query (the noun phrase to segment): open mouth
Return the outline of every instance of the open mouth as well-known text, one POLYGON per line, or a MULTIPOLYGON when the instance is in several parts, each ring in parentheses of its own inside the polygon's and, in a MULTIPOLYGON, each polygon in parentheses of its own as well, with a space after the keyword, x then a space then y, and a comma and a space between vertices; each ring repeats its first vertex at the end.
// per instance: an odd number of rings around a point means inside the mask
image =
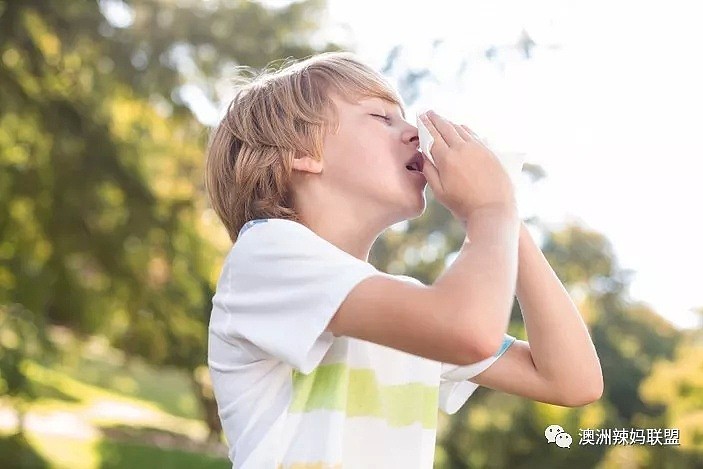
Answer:
POLYGON ((406 166, 405 166, 407 170, 411 171, 415 171, 422 172, 423 166, 423 160, 421 152, 416 152, 413 156, 411 160, 407 162, 406 166))

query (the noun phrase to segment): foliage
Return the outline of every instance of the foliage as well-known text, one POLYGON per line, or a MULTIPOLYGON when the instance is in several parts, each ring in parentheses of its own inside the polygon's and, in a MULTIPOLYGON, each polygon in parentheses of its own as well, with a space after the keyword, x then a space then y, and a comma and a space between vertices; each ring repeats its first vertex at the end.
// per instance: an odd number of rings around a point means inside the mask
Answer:
MULTIPOLYGON (((29 0, 0 2, 0 391, 21 407, 38 396, 79 407, 90 393, 121 392, 131 382, 131 397, 156 401, 175 418, 192 416, 192 409, 179 408, 176 397, 154 391, 164 381, 181 390, 182 376, 162 374, 142 366, 141 358, 162 371, 175 368, 185 372, 213 436, 217 437, 214 403, 203 368, 210 306, 223 255, 230 247, 226 234, 205 201, 202 184, 203 154, 208 131, 193 95, 213 106, 227 97, 229 88, 221 84, 240 64, 259 68, 281 59, 341 48, 333 43, 315 43, 325 2, 321 0, 303 1, 270 10, 253 1, 98 1, 29 0), (102 357, 76 361, 83 366, 82 382, 64 361, 47 371, 54 352, 46 339, 47 325, 61 325, 79 335, 78 345, 97 333, 122 350, 126 360, 117 365, 102 357)), ((678 467, 693 467, 703 448, 700 338, 686 337, 648 307, 627 301, 628 272, 619 267, 611 246, 601 234, 570 225, 555 233, 545 231, 544 254, 576 301, 589 326, 605 375, 604 398, 584 408, 565 409, 479 389, 464 408, 451 417, 441 415, 436 467, 620 467, 628 463, 640 467, 678 467), (680 427, 682 447, 574 447, 566 453, 544 443, 544 427, 558 422, 578 440, 578 428, 680 427)), ((414 276, 428 284, 440 275, 463 241, 464 231, 429 193, 426 214, 384 234, 375 245, 369 260, 381 270, 414 276)), ((127 443, 105 440, 98 444, 104 467, 152 467, 168 458, 186 467, 218 467, 224 463, 127 443)), ((400 46, 392 51, 383 72, 394 77, 408 105, 417 98, 421 81, 433 78, 431 70, 399 67, 400 46)), ((0 439, 0 453, 6 462, 13 453, 44 464, 23 435, 0 439)), ((516 301, 509 332, 525 339, 516 301)), ((534 181, 546 175, 540 167, 527 166, 534 181)))
MULTIPOLYGON (((257 67, 283 55, 304 56, 316 51, 308 45, 309 36, 317 30, 316 16, 323 4, 318 1, 295 3, 281 10, 269 10, 254 2, 221 3, 137 2, 126 4, 112 0, 96 2, 34 1, 0 3, 0 299, 0 305, 17 304, 32 315, 32 321, 63 325, 83 334, 103 334, 129 354, 141 356, 155 364, 175 366, 194 371, 205 362, 207 323, 219 265, 226 247, 225 235, 207 207, 202 189, 203 153, 207 132, 184 101, 186 86, 201 85, 204 94, 215 99, 214 79, 241 60, 257 67), (117 25, 105 13, 120 7, 134 14, 132 23, 117 25)), ((5 351, 2 372, 17 387, 27 380, 21 377, 21 347, 5 351)), ((213 399, 203 394, 204 414, 213 399)))

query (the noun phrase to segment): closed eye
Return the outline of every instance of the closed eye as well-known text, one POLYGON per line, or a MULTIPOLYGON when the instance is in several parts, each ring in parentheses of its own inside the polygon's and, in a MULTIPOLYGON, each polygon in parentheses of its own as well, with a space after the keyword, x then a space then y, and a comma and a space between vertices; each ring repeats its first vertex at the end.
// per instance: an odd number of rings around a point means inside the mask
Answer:
POLYGON ((375 114, 370 114, 373 116, 379 117, 383 118, 386 122, 390 122, 392 120, 387 116, 375 114))

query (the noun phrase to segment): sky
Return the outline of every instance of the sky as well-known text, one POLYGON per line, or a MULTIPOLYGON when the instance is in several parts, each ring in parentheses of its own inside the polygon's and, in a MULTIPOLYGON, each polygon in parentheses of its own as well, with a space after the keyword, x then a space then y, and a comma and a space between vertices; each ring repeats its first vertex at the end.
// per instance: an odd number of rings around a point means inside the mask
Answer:
POLYGON ((703 116, 703 62, 700 51, 703 34, 697 19, 695 2, 671 1, 493 1, 487 2, 434 0, 430 2, 328 0, 328 25, 322 36, 339 38, 376 69, 382 69, 389 51, 396 45, 402 45, 401 63, 412 68, 430 67, 440 79, 424 86, 409 115, 430 107, 458 122, 464 123, 490 142, 494 150, 525 152, 527 162, 538 164, 546 170, 546 178, 535 184, 524 178, 517 191, 521 216, 536 215, 554 230, 566 223, 577 223, 601 233, 612 243, 618 266, 635 271, 629 291, 631 300, 646 303, 680 329, 697 326, 699 318, 691 309, 703 306, 703 241, 702 204, 703 116), (529 61, 512 47, 523 27, 537 44, 529 61), (482 53, 491 45, 501 46, 496 60, 488 61, 482 53), (465 72, 457 78, 457 71, 465 58, 469 60, 465 72), (431 45, 436 38, 444 40, 434 52, 431 45))
MULTIPOLYGON (((493 0, 489 1, 329 0, 318 42, 336 39, 380 71, 392 47, 403 46, 398 64, 409 69, 430 68, 438 80, 424 83, 417 100, 409 106, 407 115, 411 121, 417 112, 430 108, 473 129, 496 152, 523 152, 526 162, 542 166, 547 177, 535 184, 524 175, 516 191, 521 218, 536 215, 551 232, 573 222, 602 234, 611 242, 618 267, 633 271, 628 299, 644 303, 679 328, 703 327, 693 308, 703 308, 703 209, 703 186, 700 182, 703 166, 703 111, 703 63, 700 50, 703 39, 696 2, 679 0, 637 2, 630 0, 493 0), (523 28, 537 44, 528 60, 514 47, 523 28), (488 61, 483 52, 494 45, 498 51, 494 60, 488 61)), ((217 122, 220 112, 196 85, 185 85, 180 94, 203 123, 217 122)), ((111 22, 125 26, 134 18, 125 4, 116 0, 100 0, 111 22)), ((289 4, 292 0, 257 0, 272 9, 289 4)), ((529 230, 539 239, 539 231, 529 230)))

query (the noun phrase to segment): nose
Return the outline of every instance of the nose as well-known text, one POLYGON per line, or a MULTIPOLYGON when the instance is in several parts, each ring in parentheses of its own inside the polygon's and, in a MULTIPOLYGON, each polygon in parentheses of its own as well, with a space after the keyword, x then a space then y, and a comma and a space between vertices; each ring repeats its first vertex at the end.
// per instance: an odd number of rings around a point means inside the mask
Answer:
POLYGON ((404 143, 411 144, 419 147, 419 137, 418 130, 414 125, 409 124, 407 128, 403 133, 402 139, 404 143))

